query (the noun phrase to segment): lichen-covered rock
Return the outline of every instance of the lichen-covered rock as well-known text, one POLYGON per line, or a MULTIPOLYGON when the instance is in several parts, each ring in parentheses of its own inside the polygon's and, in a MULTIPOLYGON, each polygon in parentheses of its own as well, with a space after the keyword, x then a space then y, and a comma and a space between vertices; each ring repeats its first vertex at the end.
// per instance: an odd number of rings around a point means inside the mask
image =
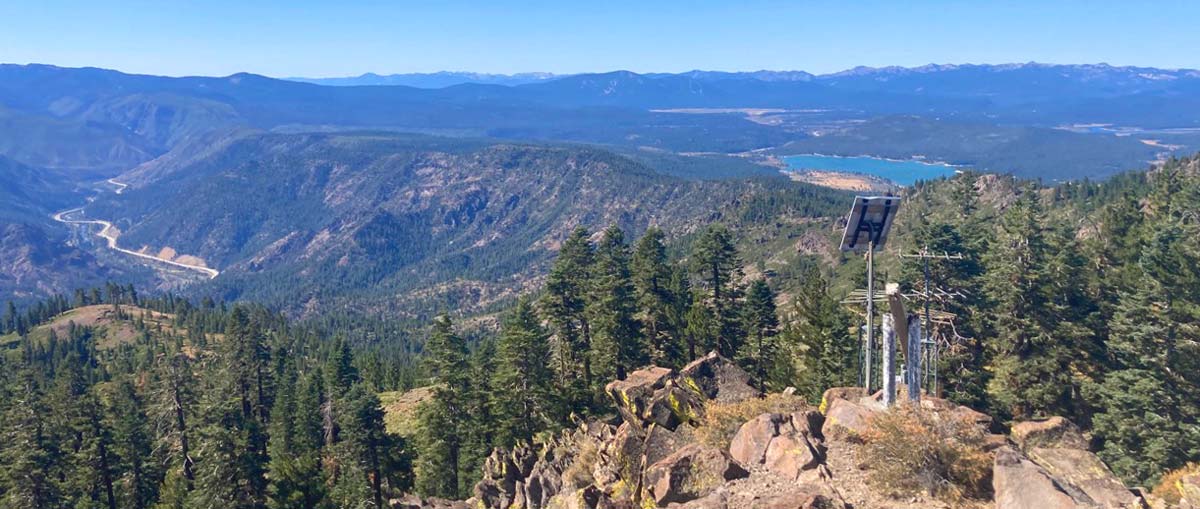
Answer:
POLYGON ((704 398, 722 403, 740 402, 752 398, 761 396, 761 392, 752 386, 750 376, 733 362, 720 356, 714 351, 690 363, 680 371, 680 380, 687 387, 701 394, 704 398))
POLYGON ((652 367, 632 372, 626 379, 612 382, 606 386, 606 390, 624 421, 639 427, 645 428, 652 424, 672 430, 684 423, 694 422, 703 415, 704 394, 697 389, 688 388, 694 383, 679 376, 672 370, 665 368, 652 367))
POLYGON ((1176 484, 1176 488, 1180 495, 1181 501, 1181 506, 1186 507, 1190 506, 1191 508, 1200 509, 1200 473, 1182 476, 1176 484))
POLYGON ((656 393, 664 389, 674 372, 670 368, 650 367, 632 372, 623 380, 612 381, 606 387, 606 391, 614 403, 619 413, 624 421, 639 424, 648 416, 650 405, 656 393))
POLYGON ((1106 508, 1130 508, 1141 507, 1140 498, 1132 493, 1109 469, 1095 454, 1082 449, 1064 448, 1045 448, 1035 447, 1027 453, 1029 458, 1050 473, 1059 485, 1069 492, 1080 492, 1091 502, 1106 508))
POLYGON ((1075 424, 1062 417, 1056 416, 1045 420, 1021 422, 1013 425, 1010 434, 1022 451, 1028 451, 1034 448, 1057 448, 1088 449, 1088 440, 1075 424))
POLYGON ((611 442, 613 435, 612 426, 599 422, 590 422, 535 445, 521 445, 510 450, 496 449, 484 462, 481 479, 474 488, 475 507, 515 509, 543 509, 551 507, 555 500, 561 500, 564 491, 569 493, 579 488, 573 483, 568 486, 564 474, 575 461, 577 455, 584 450, 594 450, 602 444, 611 442))
POLYGON ((670 503, 683 503, 709 495, 718 487, 731 480, 746 477, 749 473, 735 462, 723 451, 699 444, 691 444, 647 468, 646 484, 656 503, 662 507, 670 503))
POLYGON ((1089 507, 1088 503, 1080 503, 1071 495, 1061 489, 1049 473, 1012 448, 1007 447, 997 450, 993 471, 993 488, 996 509, 1073 509, 1089 507))
POLYGON ((548 509, 616 509, 617 506, 606 493, 594 485, 589 485, 569 493, 562 493, 555 497, 549 504, 548 509))
POLYGON ((636 484, 642 468, 653 464, 674 453, 688 443, 678 433, 665 428, 653 425, 645 429, 624 422, 617 430, 612 440, 604 446, 603 453, 602 469, 605 473, 596 475, 597 481, 602 487, 621 481, 628 485, 636 484))
POLYGON ((866 432, 870 418, 878 412, 861 404, 843 399, 834 399, 825 413, 825 418, 822 429, 823 436, 829 439, 841 439, 861 436, 866 432))
POLYGON ((1175 489, 1180 493, 1180 497, 1183 501, 1193 505, 1193 507, 1200 508, 1200 474, 1183 475, 1175 485, 1175 489))
POLYGON ((868 395, 865 389, 858 387, 835 387, 827 389, 823 394, 822 400, 818 409, 819 413, 826 414, 833 401, 840 400, 856 401, 868 395))

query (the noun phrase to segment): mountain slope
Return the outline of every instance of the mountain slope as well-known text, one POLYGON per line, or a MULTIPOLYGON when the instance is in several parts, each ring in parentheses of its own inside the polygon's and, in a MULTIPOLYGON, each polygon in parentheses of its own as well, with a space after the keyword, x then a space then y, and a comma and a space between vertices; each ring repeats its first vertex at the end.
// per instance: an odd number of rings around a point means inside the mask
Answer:
POLYGON ((714 220, 751 226, 801 223, 802 218, 841 212, 845 194, 779 179, 701 182, 666 176, 623 156, 589 147, 547 146, 376 133, 257 135, 236 140, 223 150, 121 195, 108 195, 87 209, 93 216, 113 219, 123 232, 121 243, 199 256, 223 272, 212 285, 227 297, 248 297, 293 309, 353 301, 408 310, 428 309, 461 298, 464 306, 485 307, 535 279, 563 237, 577 225, 599 228, 615 223, 634 234, 653 224, 681 237, 714 220))

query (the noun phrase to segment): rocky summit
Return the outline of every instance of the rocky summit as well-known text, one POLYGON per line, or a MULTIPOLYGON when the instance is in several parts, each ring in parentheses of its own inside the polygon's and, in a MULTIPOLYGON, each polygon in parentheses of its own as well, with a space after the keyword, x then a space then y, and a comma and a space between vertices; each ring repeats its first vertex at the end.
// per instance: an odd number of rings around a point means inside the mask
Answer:
MULTIPOLYGON (((494 450, 486 462, 472 499, 457 501, 411 497, 392 501, 392 507, 410 509, 574 509, 663 508, 718 509, 884 508, 953 507, 1012 509, 1077 508, 1197 508, 1196 479, 1180 480, 1180 501, 1171 503, 1140 488, 1126 487, 1088 447, 1090 438, 1062 417, 1013 424, 1007 434, 993 433, 999 426, 990 416, 942 399, 925 396, 915 410, 938 420, 955 420, 976 427, 981 440, 971 446, 991 458, 990 496, 951 502, 922 494, 898 497, 871 480, 877 465, 862 460, 865 443, 878 439, 875 422, 891 411, 882 407, 880 394, 866 395, 861 388, 832 388, 826 391, 821 405, 784 413, 766 412, 751 417, 738 425, 724 448, 716 446, 699 430, 711 425, 705 413, 736 405, 747 406, 765 396, 796 398, 790 394, 763 395, 750 385, 750 377, 733 363, 713 352, 679 370, 652 366, 631 373, 624 379, 608 383, 607 391, 619 413, 612 421, 591 420, 532 445, 494 450)), ((933 437, 937 440, 957 440, 953 437, 933 437)))

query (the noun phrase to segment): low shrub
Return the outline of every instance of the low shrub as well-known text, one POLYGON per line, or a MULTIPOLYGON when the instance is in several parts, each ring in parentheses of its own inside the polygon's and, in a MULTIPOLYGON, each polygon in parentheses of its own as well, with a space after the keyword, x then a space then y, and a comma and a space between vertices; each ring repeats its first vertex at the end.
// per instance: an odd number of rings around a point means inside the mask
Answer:
POLYGON ((989 497, 993 457, 983 449, 984 435, 975 424, 963 418, 906 405, 900 405, 872 417, 863 436, 863 458, 869 466, 868 479, 876 488, 897 496, 910 496, 922 492, 952 505, 965 499, 984 499, 989 497))
POLYGON ((723 450, 727 449, 733 437, 744 423, 764 413, 777 413, 786 414, 806 409, 811 406, 800 396, 775 393, 761 398, 754 398, 735 403, 719 403, 711 401, 706 404, 704 416, 696 423, 692 432, 697 442, 723 450))

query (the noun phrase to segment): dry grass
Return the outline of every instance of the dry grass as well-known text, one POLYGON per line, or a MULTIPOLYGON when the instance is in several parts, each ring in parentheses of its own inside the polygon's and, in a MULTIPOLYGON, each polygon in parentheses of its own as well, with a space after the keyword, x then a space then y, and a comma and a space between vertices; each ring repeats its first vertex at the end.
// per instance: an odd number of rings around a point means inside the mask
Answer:
POLYGON ((990 496, 992 456, 983 450, 984 435, 971 421, 950 415, 901 405, 873 417, 864 436, 863 459, 871 467, 867 478, 876 488, 898 496, 909 496, 922 492, 952 505, 967 499, 984 499, 990 496))
POLYGON ((754 398, 736 403, 718 403, 710 401, 706 404, 704 415, 691 431, 698 442, 723 450, 727 449, 734 435, 744 423, 764 413, 777 413, 786 414, 810 408, 809 404, 800 396, 779 394, 770 394, 763 398, 754 398))
POLYGON ((573 461, 563 473, 562 478, 565 485, 578 489, 594 483, 593 467, 600 461, 599 450, 596 443, 583 437, 579 442, 573 461))
POLYGON ((1164 474, 1161 481, 1152 491, 1153 494, 1162 498, 1171 504, 1180 504, 1181 494, 1178 487, 1179 482, 1183 477, 1194 474, 1200 474, 1200 464, 1196 463, 1188 463, 1187 465, 1164 474))
POLYGON ((432 387, 421 387, 406 391, 391 391, 378 393, 384 413, 385 428, 388 433, 403 436, 414 436, 417 426, 417 409, 420 404, 432 397, 432 387))

